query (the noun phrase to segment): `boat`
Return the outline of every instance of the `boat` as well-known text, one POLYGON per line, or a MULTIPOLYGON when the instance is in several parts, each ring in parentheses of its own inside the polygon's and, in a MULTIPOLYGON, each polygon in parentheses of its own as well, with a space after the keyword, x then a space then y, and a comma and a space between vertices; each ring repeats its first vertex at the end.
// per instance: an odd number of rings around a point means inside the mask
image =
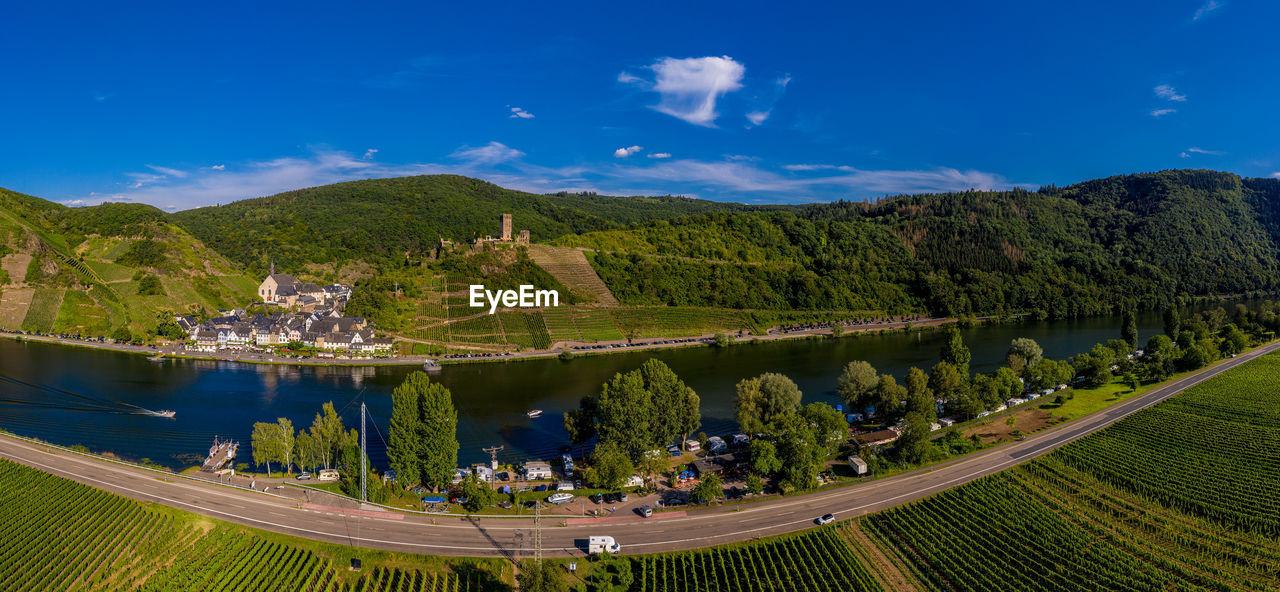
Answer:
POLYGON ((423 370, 429 373, 436 373, 440 372, 442 368, 440 364, 434 360, 428 358, 423 364, 423 370))
POLYGON ((543 411, 539 409, 535 409, 527 412, 527 416, 530 418, 535 418, 540 417, 543 413, 543 411))
POLYGON ((166 355, 162 352, 154 356, 147 357, 149 361, 156 362, 164 361, 166 355))
POLYGON ((170 410, 162 410, 153 412, 160 417, 172 418, 176 416, 176 411, 170 410))

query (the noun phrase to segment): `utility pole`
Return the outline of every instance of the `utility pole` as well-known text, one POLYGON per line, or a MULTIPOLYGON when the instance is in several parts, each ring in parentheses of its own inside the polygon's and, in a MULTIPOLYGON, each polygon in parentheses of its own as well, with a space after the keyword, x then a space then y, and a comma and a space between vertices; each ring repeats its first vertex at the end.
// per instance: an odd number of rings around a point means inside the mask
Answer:
POLYGON ((534 538, 535 548, 535 553, 534 558, 535 564, 540 565, 542 558, 542 541, 541 518, 540 513, 542 504, 540 500, 535 502, 534 538))
POLYGON ((504 446, 493 446, 495 447, 482 448, 482 451, 489 453, 491 457, 491 466, 492 476, 490 480, 491 490, 496 483, 496 474, 498 466, 497 454, 504 449, 504 446))
POLYGON ((361 460, 360 487, 360 498, 362 503, 366 501, 366 479, 367 475, 366 460, 366 439, 365 435, 366 429, 366 405, 362 400, 361 409, 361 423, 360 438, 361 460))

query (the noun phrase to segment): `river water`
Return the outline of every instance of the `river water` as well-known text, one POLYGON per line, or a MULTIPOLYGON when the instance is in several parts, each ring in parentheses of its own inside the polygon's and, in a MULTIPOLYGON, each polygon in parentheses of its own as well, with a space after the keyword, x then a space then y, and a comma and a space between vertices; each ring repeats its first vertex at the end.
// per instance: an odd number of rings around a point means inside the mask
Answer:
MULTIPOLYGON (((65 445, 79 444, 134 460, 145 458, 175 468, 196 464, 215 436, 242 441, 241 460, 251 459, 248 443, 252 422, 288 417, 297 429, 308 426, 323 402, 333 401, 350 427, 359 423, 359 404, 352 402, 363 391, 371 420, 368 432, 369 453, 376 466, 384 467, 391 391, 414 367, 299 367, 186 360, 151 361, 143 356, 41 343, 0 340, 0 429, 65 445), (153 410, 176 410, 173 420, 138 413, 130 405, 153 410)), ((482 447, 504 445, 500 460, 551 459, 568 443, 560 416, 615 373, 633 369, 652 356, 665 362, 702 397, 703 428, 710 436, 734 433, 733 404, 735 383, 766 371, 789 375, 803 389, 805 401, 837 402, 834 383, 844 363, 861 358, 901 379, 911 365, 927 370, 937 361, 943 333, 935 331, 812 340, 786 340, 738 345, 723 349, 697 348, 578 357, 570 361, 553 359, 447 366, 435 378, 451 389, 459 415, 460 465, 488 460, 482 447), (526 418, 529 409, 544 409, 541 419, 526 418)), ((1096 318, 1080 320, 1018 323, 971 328, 963 332, 977 372, 998 368, 1013 337, 1031 337, 1041 343, 1047 357, 1064 358, 1119 335, 1118 318, 1096 318)), ((1160 330, 1158 314, 1138 316, 1141 342, 1160 330)))

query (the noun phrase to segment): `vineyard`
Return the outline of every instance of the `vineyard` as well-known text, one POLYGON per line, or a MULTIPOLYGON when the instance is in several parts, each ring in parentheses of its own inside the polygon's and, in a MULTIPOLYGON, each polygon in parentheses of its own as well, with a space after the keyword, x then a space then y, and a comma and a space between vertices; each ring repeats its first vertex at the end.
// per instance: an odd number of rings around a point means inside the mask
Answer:
POLYGON ((615 309, 612 314, 617 323, 625 333, 635 338, 645 338, 654 337, 667 338, 751 329, 750 325, 740 312, 730 310, 675 307, 637 307, 615 309))
POLYGON ((1273 354, 1209 380, 1153 408, 1145 410, 1037 460, 902 507, 869 516, 858 524, 912 566, 912 570, 935 590, 1117 590, 1274 589, 1280 577, 1280 429, 1280 394, 1274 390, 1272 377, 1280 370, 1280 355, 1273 354))
POLYGON ((881 589, 873 577, 857 559, 846 541, 831 527, 754 543, 727 546, 695 551, 644 556, 633 559, 633 592, 758 592, 817 591, 847 592, 881 589))
POLYGON ((394 590, 443 591, 479 590, 492 588, 494 563, 462 559, 448 564, 441 559, 383 552, 367 552, 364 574, 349 572, 345 564, 355 550, 261 532, 139 502, 70 481, 6 460, 0 460, 0 520, 5 536, 0 538, 0 590, 265 590, 366 591, 394 590), (379 558, 393 566, 378 565, 379 558))

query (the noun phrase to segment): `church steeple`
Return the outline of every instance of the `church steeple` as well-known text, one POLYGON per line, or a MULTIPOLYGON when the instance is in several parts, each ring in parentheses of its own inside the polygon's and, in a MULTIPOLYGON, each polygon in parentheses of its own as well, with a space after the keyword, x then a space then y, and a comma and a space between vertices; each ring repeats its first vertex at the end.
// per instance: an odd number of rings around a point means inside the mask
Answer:
POLYGON ((275 271, 274 260, 272 260, 270 266, 270 270, 269 275, 275 275, 275 271))

